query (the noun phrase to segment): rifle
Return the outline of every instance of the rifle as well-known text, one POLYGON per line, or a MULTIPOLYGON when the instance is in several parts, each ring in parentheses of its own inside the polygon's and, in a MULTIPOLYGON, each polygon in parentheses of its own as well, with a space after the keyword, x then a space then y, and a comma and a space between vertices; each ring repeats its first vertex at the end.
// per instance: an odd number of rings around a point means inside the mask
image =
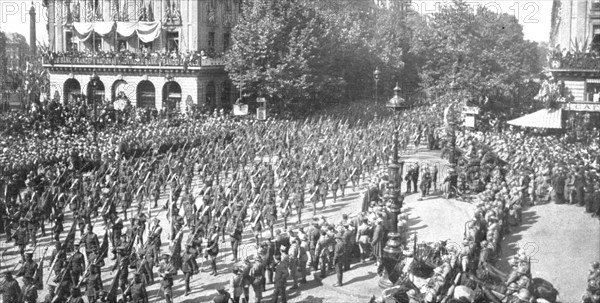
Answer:
POLYGON ((90 273, 90 269, 92 265, 96 265, 101 259, 101 258, 106 251, 107 253, 108 247, 106 249, 96 256, 96 259, 92 261, 94 262, 89 262, 83 275, 83 277, 79 282, 77 285, 78 289, 80 287, 84 280, 88 277, 90 273))
POLYGON ((52 300, 51 302, 53 303, 57 302, 62 295, 62 292, 64 288, 60 286, 62 285, 71 265, 73 260, 73 256, 71 256, 67 265, 63 270, 62 276, 58 284, 58 290, 55 296, 52 300))
MULTIPOLYGON (((36 284, 41 283, 43 280, 43 272, 40 272, 40 270, 43 270, 43 264, 44 258, 49 247, 47 245, 46 247, 38 265, 34 274, 34 276, 36 280, 36 284), (38 275, 40 275, 39 278, 38 280, 38 275)), ((43 286, 42 284, 42 288, 43 290, 43 286)))

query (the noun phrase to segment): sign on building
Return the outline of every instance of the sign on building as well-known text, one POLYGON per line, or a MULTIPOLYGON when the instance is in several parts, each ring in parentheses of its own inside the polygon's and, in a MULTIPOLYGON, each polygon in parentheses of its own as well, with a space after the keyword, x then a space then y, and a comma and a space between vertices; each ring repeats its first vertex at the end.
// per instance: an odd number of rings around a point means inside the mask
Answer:
POLYGON ((248 105, 246 104, 234 104, 233 107, 233 112, 235 116, 240 116, 247 115, 248 113, 248 105))
POLYGON ((573 111, 594 112, 600 112, 600 103, 564 103, 561 105, 564 110, 573 111))

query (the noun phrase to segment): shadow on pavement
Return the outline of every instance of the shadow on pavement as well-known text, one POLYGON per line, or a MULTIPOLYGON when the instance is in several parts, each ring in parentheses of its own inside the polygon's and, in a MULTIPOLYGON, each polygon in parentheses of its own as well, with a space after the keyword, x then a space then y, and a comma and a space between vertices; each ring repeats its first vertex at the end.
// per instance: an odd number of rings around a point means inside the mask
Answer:
POLYGON ((505 272, 511 272, 511 267, 508 263, 509 258, 517 253, 518 247, 518 243, 522 238, 522 232, 526 230, 536 223, 539 218, 535 211, 530 208, 522 213, 522 221, 520 225, 510 228, 510 234, 506 235, 502 241, 501 247, 502 249, 502 256, 501 260, 497 264, 499 269, 505 272))
POLYGON ((311 295, 300 301, 297 302, 300 303, 323 303, 324 301, 324 299, 322 298, 315 297, 311 295))
POLYGON ((357 277, 352 278, 352 279, 345 282, 344 281, 344 285, 349 285, 353 283, 359 282, 371 279, 378 275, 374 272, 370 272, 366 275, 365 275, 357 277))

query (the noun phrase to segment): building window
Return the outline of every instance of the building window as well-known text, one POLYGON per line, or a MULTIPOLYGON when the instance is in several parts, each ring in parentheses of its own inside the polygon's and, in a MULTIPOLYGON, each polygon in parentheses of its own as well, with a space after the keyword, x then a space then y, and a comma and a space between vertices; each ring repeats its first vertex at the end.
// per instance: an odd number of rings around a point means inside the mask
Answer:
POLYGON ((152 42, 146 43, 139 41, 139 48, 142 53, 148 53, 152 52, 153 48, 153 46, 152 42))
POLYGON ((210 52, 214 52, 215 46, 215 32, 209 32, 208 35, 208 48, 210 52))
POLYGON ((103 40, 101 36, 99 36, 94 33, 93 33, 91 38, 92 48, 93 51, 98 52, 102 51, 102 44, 103 40))
POLYGON ((70 31, 66 31, 65 34, 65 49, 67 52, 76 51, 78 50, 77 43, 74 42, 74 36, 72 32, 70 31))
POLYGON ((127 40, 123 39, 118 39, 117 42, 117 50, 120 52, 127 51, 128 47, 127 46, 127 40))
POLYGON ((590 47, 591 51, 594 52, 600 52, 600 24, 596 24, 592 26, 592 34, 593 32, 592 41, 590 47))
POLYGON ((230 35, 229 33, 225 33, 223 36, 223 51, 226 52, 230 45, 230 35))
POLYGON ((600 81, 597 80, 597 84, 596 82, 592 83, 586 83, 586 100, 584 101, 591 102, 600 102, 600 81))
POLYGON ((167 40, 167 47, 168 51, 173 52, 178 52, 179 50, 179 33, 177 32, 167 32, 166 38, 167 40))

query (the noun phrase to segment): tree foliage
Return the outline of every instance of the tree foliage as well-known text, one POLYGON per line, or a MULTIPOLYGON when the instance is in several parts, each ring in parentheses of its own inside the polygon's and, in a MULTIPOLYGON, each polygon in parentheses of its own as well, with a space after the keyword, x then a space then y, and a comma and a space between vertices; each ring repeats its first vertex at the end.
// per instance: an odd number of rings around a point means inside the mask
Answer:
POLYGON ((419 58, 419 72, 422 86, 441 100, 474 102, 482 106, 513 106, 516 99, 515 95, 525 78, 540 71, 537 44, 524 40, 522 27, 514 16, 494 13, 483 7, 478 8, 476 12, 464 1, 456 0, 452 3, 441 7, 439 12, 435 13, 426 25, 414 29, 409 52, 419 58))
POLYGON ((403 55, 408 48, 409 33, 407 28, 394 12, 366 6, 364 1, 332 0, 292 0, 286 1, 264 0, 248 0, 245 4, 244 13, 232 33, 232 47, 226 54, 226 69, 233 81, 245 91, 268 97, 272 100, 289 102, 338 101, 348 98, 356 98, 374 91, 373 71, 378 66, 382 72, 382 83, 397 81, 402 77, 401 71, 404 67, 403 55))

